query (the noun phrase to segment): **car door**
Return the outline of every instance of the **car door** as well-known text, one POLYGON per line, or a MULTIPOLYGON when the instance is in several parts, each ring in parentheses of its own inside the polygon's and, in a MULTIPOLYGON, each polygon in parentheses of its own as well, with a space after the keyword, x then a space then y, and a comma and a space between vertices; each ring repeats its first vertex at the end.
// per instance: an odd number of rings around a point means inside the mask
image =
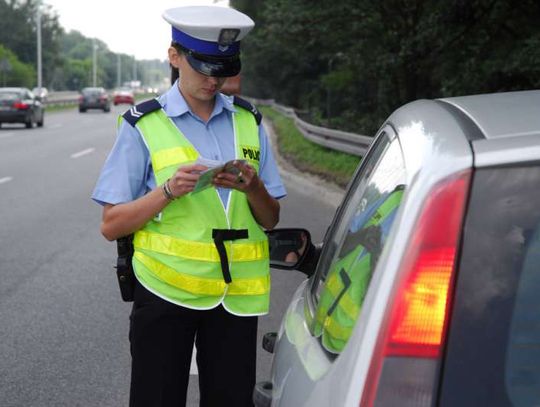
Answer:
POLYGON ((297 292, 286 314, 276 349, 273 367, 273 405, 284 406, 326 406, 336 402, 336 379, 346 374, 342 358, 354 334, 356 323, 362 312, 362 305, 369 288, 372 277, 390 235, 406 189, 406 172, 400 144, 391 127, 386 126, 379 134, 350 185, 349 191, 326 236, 323 249, 316 272, 297 292))

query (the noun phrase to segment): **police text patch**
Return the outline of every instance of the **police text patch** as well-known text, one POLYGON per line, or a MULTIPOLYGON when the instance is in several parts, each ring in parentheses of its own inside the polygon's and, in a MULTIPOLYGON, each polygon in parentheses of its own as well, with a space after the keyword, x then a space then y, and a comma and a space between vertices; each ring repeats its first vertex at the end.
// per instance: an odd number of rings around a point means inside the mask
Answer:
POLYGON ((241 146, 241 150, 242 156, 241 158, 248 160, 255 161, 260 161, 260 151, 258 148, 251 146, 241 146))

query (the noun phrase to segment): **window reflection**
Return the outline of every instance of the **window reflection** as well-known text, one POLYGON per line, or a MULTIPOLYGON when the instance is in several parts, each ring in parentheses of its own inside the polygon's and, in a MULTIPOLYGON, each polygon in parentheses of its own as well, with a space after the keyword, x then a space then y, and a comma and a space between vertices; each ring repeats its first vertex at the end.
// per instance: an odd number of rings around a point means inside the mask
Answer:
POLYGON ((357 319, 374 270, 390 231, 404 192, 405 169, 398 140, 385 137, 371 156, 364 172, 356 187, 356 192, 349 200, 332 239, 336 249, 331 262, 325 268, 329 272, 322 275, 316 293, 318 300, 313 327, 313 335, 320 336, 324 348, 333 353, 340 353, 348 341, 357 319))

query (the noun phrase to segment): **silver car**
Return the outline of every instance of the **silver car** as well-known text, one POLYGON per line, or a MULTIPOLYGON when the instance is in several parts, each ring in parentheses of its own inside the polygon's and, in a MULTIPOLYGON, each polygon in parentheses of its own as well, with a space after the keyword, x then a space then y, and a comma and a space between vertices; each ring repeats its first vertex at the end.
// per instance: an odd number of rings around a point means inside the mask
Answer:
POLYGON ((264 348, 274 353, 271 381, 256 384, 254 399, 256 406, 309 407, 330 406, 540 406, 540 90, 415 101, 396 110, 381 127, 349 186, 348 191, 329 228, 322 244, 313 245, 306 229, 269 231, 272 267, 298 269, 310 276, 297 290, 287 310, 279 332, 266 334, 264 348))

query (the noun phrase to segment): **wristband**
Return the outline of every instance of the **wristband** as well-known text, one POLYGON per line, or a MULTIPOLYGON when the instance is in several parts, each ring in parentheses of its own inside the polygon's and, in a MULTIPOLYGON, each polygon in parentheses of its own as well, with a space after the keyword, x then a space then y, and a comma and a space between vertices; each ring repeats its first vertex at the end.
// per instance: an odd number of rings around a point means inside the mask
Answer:
POLYGON ((162 190, 166 198, 170 201, 174 200, 175 198, 170 189, 169 184, 169 180, 171 179, 168 179, 162 186, 162 190))

